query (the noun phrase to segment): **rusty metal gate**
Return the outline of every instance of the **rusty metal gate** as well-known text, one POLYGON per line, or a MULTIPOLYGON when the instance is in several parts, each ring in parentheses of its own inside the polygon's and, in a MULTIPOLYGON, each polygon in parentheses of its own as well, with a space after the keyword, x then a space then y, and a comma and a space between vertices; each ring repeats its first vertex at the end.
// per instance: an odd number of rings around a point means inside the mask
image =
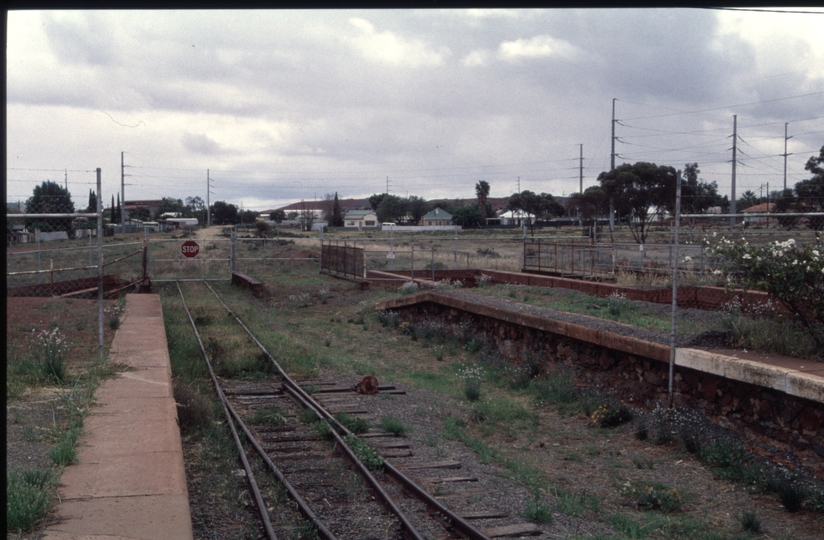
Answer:
POLYGON ((334 244, 330 243, 321 244, 321 272, 331 274, 357 279, 361 279, 365 278, 364 248, 358 248, 355 244, 349 245, 345 242, 342 246, 337 242, 334 244))

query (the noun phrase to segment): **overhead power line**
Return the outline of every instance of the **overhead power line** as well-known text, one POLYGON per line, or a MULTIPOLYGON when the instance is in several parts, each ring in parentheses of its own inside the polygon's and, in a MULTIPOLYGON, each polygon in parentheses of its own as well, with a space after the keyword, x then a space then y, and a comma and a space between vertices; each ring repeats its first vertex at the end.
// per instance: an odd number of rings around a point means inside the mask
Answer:
POLYGON ((727 110, 735 108, 789 100, 819 95, 824 94, 824 91, 820 91, 811 93, 759 101, 740 104, 717 107, 698 110, 684 111, 674 113, 637 117, 633 117, 622 119, 623 120, 632 120, 652 118, 658 118, 688 114, 695 114, 723 110, 727 110))

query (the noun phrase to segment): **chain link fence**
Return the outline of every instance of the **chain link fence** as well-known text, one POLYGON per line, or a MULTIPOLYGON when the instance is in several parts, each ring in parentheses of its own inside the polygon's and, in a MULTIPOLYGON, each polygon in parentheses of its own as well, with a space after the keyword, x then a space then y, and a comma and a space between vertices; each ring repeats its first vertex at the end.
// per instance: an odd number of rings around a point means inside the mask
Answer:
MULTIPOLYGON (((121 284, 114 273, 104 274, 103 251, 102 204, 99 197, 89 201, 89 206, 84 209, 76 208, 67 189, 52 181, 46 181, 34 188, 32 196, 26 201, 25 208, 18 208, 19 212, 7 211, 7 297, 60 297, 74 300, 97 299, 98 352, 100 361, 104 358, 103 344, 104 289, 117 289, 121 284)), ((95 169, 97 193, 101 193, 101 169, 95 169)))

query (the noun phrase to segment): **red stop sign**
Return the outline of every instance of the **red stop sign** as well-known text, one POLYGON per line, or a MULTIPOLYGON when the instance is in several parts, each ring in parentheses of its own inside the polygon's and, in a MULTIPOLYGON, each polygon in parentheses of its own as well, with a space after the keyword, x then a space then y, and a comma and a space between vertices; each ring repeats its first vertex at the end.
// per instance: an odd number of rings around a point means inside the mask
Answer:
POLYGON ((181 253, 186 257, 191 258, 197 256, 199 252, 199 245, 195 241, 189 240, 182 244, 181 253))

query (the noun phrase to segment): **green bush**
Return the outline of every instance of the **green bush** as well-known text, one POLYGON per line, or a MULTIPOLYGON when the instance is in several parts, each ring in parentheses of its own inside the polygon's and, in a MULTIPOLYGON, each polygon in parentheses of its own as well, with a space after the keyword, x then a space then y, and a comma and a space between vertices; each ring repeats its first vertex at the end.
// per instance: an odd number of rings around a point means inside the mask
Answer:
POLYGON ((715 468, 719 477, 748 484, 758 484, 762 479, 762 474, 760 468, 754 464, 742 445, 736 441, 723 439, 712 441, 699 447, 698 456, 701 461, 715 468))
POLYGON ((552 512, 550 508, 542 499, 540 492, 536 490, 534 497, 528 504, 525 510, 518 515, 532 522, 537 523, 549 524, 553 522, 552 512))
POLYGON ((682 506, 681 496, 676 489, 665 485, 653 482, 636 482, 625 484, 623 488, 624 493, 634 498, 637 506, 642 510, 649 511, 658 511, 664 513, 672 513, 681 510, 682 506))
POLYGON ((759 533, 761 529, 761 524, 759 519, 758 519, 755 511, 745 511, 739 516, 737 518, 741 525, 743 531, 751 533, 759 533))
POLYGON ((609 403, 607 404, 602 404, 593 411, 590 417, 593 422, 602 428, 618 426, 632 420, 632 413, 628 407, 622 403, 609 403))
POLYGON ((273 426, 283 426, 286 422, 282 412, 277 408, 262 408, 254 411, 248 418, 247 423, 252 425, 273 426))
POLYGON ((469 379, 464 382, 464 395, 468 401, 473 402, 480 400, 481 392, 480 388, 481 384, 481 381, 477 379, 469 379))
POLYGON ((817 343, 820 351, 824 341, 824 257, 819 246, 811 244, 799 245, 792 239, 783 242, 775 241, 762 246, 752 246, 745 240, 740 243, 734 243, 722 237, 712 248, 712 253, 723 257, 722 270, 726 275, 731 286, 738 286, 765 291, 772 297, 779 300, 817 343))
POLYGON ((796 480, 789 478, 780 478, 771 480, 767 484, 768 490, 776 493, 779 497, 780 502, 788 512, 797 512, 803 507, 807 494, 806 490, 802 484, 796 480))
POLYGON ((184 435, 189 434, 199 433, 208 428, 213 424, 214 418, 213 410, 210 400, 201 394, 192 386, 188 386, 176 385, 173 390, 177 407, 178 423, 181 431, 184 435))
POLYGON ((350 447, 357 457, 367 468, 378 471, 382 471, 384 461, 382 457, 378 455, 377 451, 372 447, 362 440, 350 434, 345 437, 344 440, 349 447, 350 447))
POLYGON ((20 470, 7 472, 7 507, 6 521, 7 532, 18 531, 26 531, 31 529, 37 521, 46 515, 51 501, 52 490, 56 483, 55 475, 50 470, 20 470))
POLYGON ((315 435, 322 439, 327 440, 332 440, 334 437, 331 426, 325 421, 323 420, 317 420, 311 424, 311 432, 315 435))
POLYGON ((381 429, 387 433, 391 433, 398 437, 403 436, 412 431, 412 427, 403 423, 395 417, 389 416, 383 416, 381 419, 381 429))
POLYGON ((76 459, 77 455, 77 451, 75 448, 75 442, 77 441, 70 438, 66 438, 53 447, 50 452, 50 456, 54 463, 62 467, 68 465, 76 459))
POLYGON ((350 431, 356 434, 366 433, 369 429, 369 425, 368 421, 362 418, 350 416, 350 415, 344 412, 339 412, 334 415, 336 420, 350 431))

